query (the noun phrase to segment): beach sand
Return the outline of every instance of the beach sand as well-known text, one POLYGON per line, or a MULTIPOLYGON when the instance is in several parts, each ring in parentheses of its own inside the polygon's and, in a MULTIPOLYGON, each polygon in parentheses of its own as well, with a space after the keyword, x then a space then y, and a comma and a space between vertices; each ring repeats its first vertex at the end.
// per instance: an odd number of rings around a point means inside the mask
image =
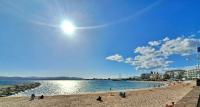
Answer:
POLYGON ((0 107, 165 107, 166 104, 171 104, 171 102, 177 102, 190 91, 192 90, 194 84, 191 83, 177 84, 161 88, 149 89, 133 91, 127 91, 126 94, 127 98, 122 98, 119 96, 119 92, 95 93, 88 94, 70 95, 49 96, 45 96, 44 99, 38 100, 39 99, 32 100, 34 101, 29 101, 30 97, 6 97, 0 98, 0 107), (98 96, 101 96, 103 101, 102 102, 96 101, 96 100, 98 96))

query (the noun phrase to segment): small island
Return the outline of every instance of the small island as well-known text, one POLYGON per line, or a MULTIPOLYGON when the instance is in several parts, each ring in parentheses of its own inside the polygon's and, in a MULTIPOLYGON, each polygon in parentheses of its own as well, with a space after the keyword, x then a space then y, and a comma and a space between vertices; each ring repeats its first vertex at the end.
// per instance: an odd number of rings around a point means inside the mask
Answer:
POLYGON ((29 90, 37 87, 41 85, 39 82, 36 82, 32 83, 26 83, 17 85, 13 85, 1 88, 0 89, 0 97, 4 97, 16 94, 20 92, 24 92, 25 90, 29 90))

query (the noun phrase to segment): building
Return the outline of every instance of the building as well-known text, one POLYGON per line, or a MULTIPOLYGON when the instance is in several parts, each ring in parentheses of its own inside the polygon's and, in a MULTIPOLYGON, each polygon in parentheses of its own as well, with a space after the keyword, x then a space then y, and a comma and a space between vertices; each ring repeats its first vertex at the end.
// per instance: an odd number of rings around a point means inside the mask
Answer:
POLYGON ((165 78, 168 79, 180 79, 184 78, 184 76, 185 70, 169 70, 171 71, 166 71, 165 74, 165 78))
POLYGON ((141 79, 155 80, 161 80, 163 77, 163 75, 157 72, 152 72, 152 71, 149 73, 145 73, 141 74, 141 79))
POLYGON ((151 73, 142 73, 141 75, 141 79, 150 79, 150 77, 151 73))
POLYGON ((152 72, 150 76, 150 79, 153 80, 159 80, 163 79, 163 75, 157 72, 152 72))
POLYGON ((193 69, 185 71, 184 76, 186 79, 200 79, 200 71, 199 71, 196 69, 193 69))

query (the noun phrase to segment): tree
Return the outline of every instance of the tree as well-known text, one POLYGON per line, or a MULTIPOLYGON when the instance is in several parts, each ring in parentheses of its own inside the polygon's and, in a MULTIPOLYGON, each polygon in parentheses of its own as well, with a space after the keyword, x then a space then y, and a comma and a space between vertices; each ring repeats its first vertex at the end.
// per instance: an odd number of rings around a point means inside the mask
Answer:
POLYGON ((163 75, 164 79, 170 79, 170 75, 169 74, 165 74, 163 75))

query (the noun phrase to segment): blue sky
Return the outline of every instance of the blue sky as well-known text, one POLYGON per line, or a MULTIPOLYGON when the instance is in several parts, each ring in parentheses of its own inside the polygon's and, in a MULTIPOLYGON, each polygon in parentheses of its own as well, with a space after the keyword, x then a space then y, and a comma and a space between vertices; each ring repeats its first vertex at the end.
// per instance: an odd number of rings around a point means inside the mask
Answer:
POLYGON ((191 66, 195 65, 194 54, 195 50, 195 46, 199 40, 200 21, 199 6, 200 2, 197 0, 115 0, 34 0, 30 1, 24 0, 0 0, 0 75, 5 76, 74 76, 87 78, 91 78, 95 77, 99 78, 116 77, 120 74, 124 77, 134 76, 146 71, 153 70, 163 72, 161 69, 177 68, 191 66), (72 38, 62 32, 59 26, 63 20, 71 20, 77 28, 72 38), (178 43, 175 47, 171 46, 175 43, 178 43), (146 58, 150 55, 150 59, 146 58), (147 54, 142 54, 143 51, 147 54), (142 64, 137 62, 143 62, 142 64))

